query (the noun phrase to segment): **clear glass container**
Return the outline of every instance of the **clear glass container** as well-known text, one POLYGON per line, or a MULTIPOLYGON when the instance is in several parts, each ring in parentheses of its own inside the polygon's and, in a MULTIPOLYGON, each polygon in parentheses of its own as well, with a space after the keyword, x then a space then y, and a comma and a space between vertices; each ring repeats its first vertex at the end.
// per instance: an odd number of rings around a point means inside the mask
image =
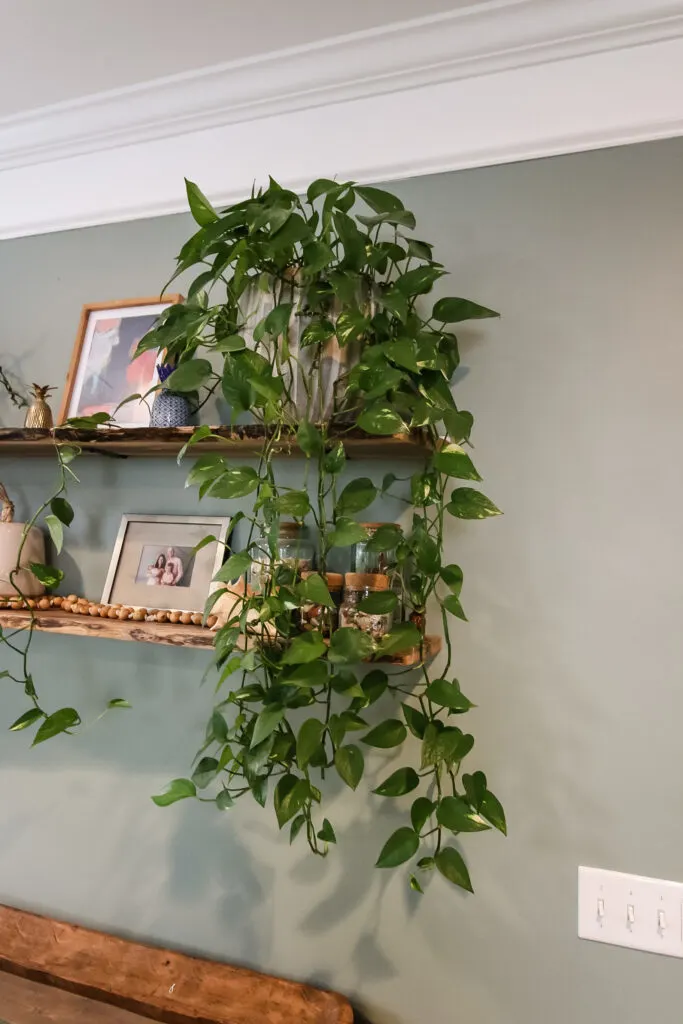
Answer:
MULTIPOLYGON (((314 546, 305 536, 305 527, 295 522, 280 522, 274 564, 290 566, 297 574, 311 571, 314 563, 314 546)), ((252 591, 259 593, 263 591, 271 568, 271 557, 266 537, 262 537, 252 559, 249 581, 252 591)))
POLYGON ((384 574, 389 576, 391 589, 396 593, 398 602, 393 617, 393 622, 401 622, 403 618, 403 596, 400 572, 397 565, 396 549, 379 552, 374 551, 369 548, 369 543, 373 535, 380 527, 393 524, 375 522, 359 524, 366 530, 368 537, 354 544, 353 555, 353 567, 354 573, 367 574, 384 574))
POLYGON ((386 574, 389 568, 396 564, 396 555, 395 550, 376 552, 369 549, 369 542, 376 531, 381 527, 389 524, 379 522, 359 524, 366 530, 368 536, 354 545, 352 560, 353 572, 359 574, 386 574))
POLYGON ((394 620, 394 614, 390 612, 382 614, 372 614, 358 610, 358 606, 364 598, 377 591, 385 591, 390 589, 390 581, 388 576, 384 574, 349 573, 345 574, 345 585, 343 601, 339 611, 339 623, 341 627, 350 627, 357 628, 368 634, 375 640, 379 640, 390 631, 394 620))
MULTIPOLYGON (((301 608, 301 628, 309 631, 316 630, 322 631, 323 636, 328 636, 339 625, 339 611, 341 604, 344 579, 343 575, 338 573, 326 573, 324 577, 335 608, 329 608, 324 605, 313 603, 305 603, 301 608)), ((304 571, 301 576, 304 580, 312 574, 304 571)))
POLYGON ((305 527, 295 522, 280 522, 277 546, 277 562, 286 565, 299 574, 312 571, 314 562, 314 549, 312 544, 305 534, 305 527))

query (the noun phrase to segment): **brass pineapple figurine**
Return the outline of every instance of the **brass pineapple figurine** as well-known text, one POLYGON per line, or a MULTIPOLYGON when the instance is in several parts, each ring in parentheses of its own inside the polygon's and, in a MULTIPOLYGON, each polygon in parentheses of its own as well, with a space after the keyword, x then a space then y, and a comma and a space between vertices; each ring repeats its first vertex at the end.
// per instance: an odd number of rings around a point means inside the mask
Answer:
POLYGON ((53 414, 46 400, 50 392, 56 390, 53 386, 41 386, 34 383, 31 385, 33 392, 33 400, 27 412, 24 426, 30 428, 49 429, 53 427, 53 414))

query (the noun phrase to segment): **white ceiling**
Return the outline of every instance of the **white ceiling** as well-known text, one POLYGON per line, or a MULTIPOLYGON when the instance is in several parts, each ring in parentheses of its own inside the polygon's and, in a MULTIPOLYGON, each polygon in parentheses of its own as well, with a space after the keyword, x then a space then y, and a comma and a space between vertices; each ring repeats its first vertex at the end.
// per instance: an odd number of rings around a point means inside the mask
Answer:
POLYGON ((387 24, 449 10, 497 3, 487 0, 347 0, 337 3, 327 0, 143 0, 0 0, 0 117, 49 104, 181 72, 387 24))
POLYGON ((0 239, 186 210, 183 176, 196 180, 218 206, 240 199, 270 173, 285 186, 298 190, 319 176, 373 182, 683 134, 683 0, 339 0, 154 0, 0 0, 0 239))

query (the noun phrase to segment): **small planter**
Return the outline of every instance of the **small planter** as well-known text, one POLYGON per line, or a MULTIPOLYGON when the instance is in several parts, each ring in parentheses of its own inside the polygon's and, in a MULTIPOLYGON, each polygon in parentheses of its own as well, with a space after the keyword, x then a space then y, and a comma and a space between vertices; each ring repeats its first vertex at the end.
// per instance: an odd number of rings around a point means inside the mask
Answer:
MULTIPOLYGON (((17 596, 17 592, 10 579, 10 574, 17 564, 17 560, 26 524, 13 521, 14 507, 5 490, 4 486, 0 483, 0 501, 3 507, 0 517, 0 596, 17 596)), ((45 563, 45 546, 43 533, 36 527, 32 527, 23 546, 21 560, 22 569, 14 575, 14 582, 23 595, 29 597, 41 596, 45 592, 45 588, 27 567, 30 562, 45 563)))
MULTIPOLYGON (((154 427, 169 428, 191 425, 193 410, 185 394, 162 388, 156 395, 152 406, 150 426, 154 427)), ((158 365, 159 380, 164 383, 171 375, 175 367, 167 364, 158 365)))

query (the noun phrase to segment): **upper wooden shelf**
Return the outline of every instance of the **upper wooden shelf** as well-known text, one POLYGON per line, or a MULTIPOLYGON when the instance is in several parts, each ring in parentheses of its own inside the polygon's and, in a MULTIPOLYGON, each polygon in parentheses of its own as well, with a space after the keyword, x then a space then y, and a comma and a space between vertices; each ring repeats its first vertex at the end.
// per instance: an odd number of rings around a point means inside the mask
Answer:
MULTIPOLYGON (((77 444, 85 451, 91 451, 120 457, 174 458, 193 433, 194 427, 170 428, 122 428, 91 430, 79 430, 58 427, 51 431, 47 430, 22 428, 0 428, 0 456, 49 457, 54 453, 54 441, 77 444)), ((336 435, 343 441, 349 458, 398 458, 425 455, 430 445, 426 432, 418 430, 410 433, 383 437, 370 436, 356 429, 336 435)), ((232 457, 254 458, 261 452, 267 433, 261 426, 219 427, 211 428, 221 439, 199 441, 189 450, 188 457, 213 452, 232 457)), ((281 457, 303 455, 291 434, 279 440, 276 454, 281 457)))
MULTIPOLYGON (((201 626, 103 618, 56 610, 35 611, 35 629, 56 634, 139 642, 207 650, 213 648, 215 633, 211 630, 201 626)), ((4 629, 26 629, 30 622, 30 613, 25 610, 0 609, 0 625, 4 629)), ((412 648, 391 658, 377 659, 384 662, 405 667, 420 665, 420 649, 412 648)), ((441 649, 442 641, 440 636, 425 636, 424 641, 424 660, 435 657, 441 649)))

